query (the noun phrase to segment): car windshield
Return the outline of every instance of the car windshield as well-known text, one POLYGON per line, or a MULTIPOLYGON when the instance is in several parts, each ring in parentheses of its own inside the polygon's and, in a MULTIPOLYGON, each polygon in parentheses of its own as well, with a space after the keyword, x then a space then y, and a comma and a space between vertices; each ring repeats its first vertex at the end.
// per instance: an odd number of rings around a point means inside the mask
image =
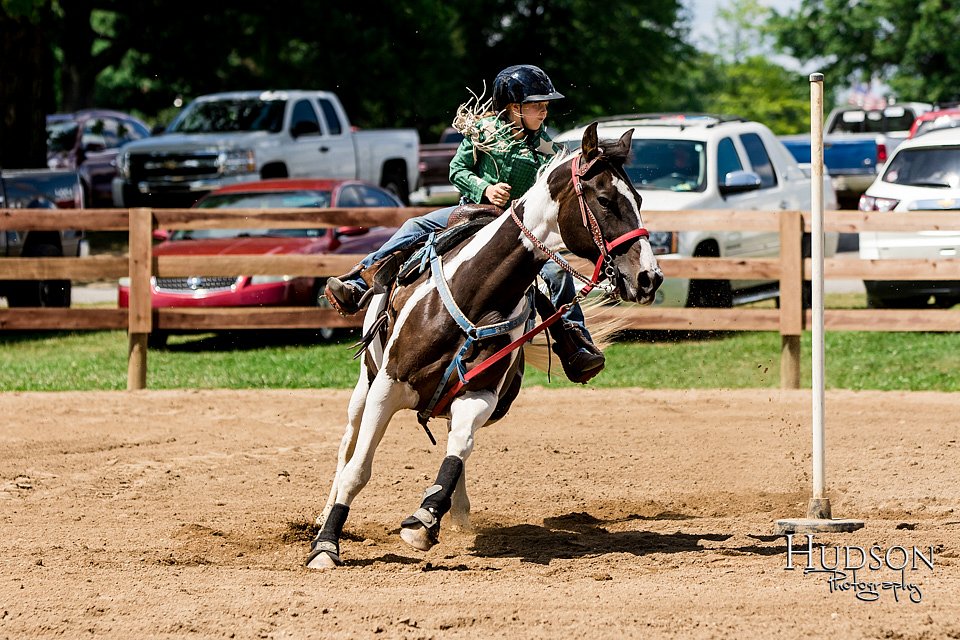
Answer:
POLYGON ((910 186, 919 186, 943 188, 960 188, 960 145, 949 147, 935 147, 903 149, 892 158, 882 178, 884 182, 910 186))
MULTIPOLYGON (((198 203, 198 208, 262 209, 269 208, 326 208, 330 206, 332 192, 319 190, 306 190, 304 191, 288 191, 248 193, 230 193, 209 195, 198 203)), ((243 237, 277 237, 300 238, 317 238, 325 236, 328 229, 264 229, 199 229, 174 231, 169 240, 229 239, 243 237)))
POLYGON ((78 131, 78 124, 74 121, 58 121, 48 123, 46 127, 47 137, 47 152, 50 153, 69 151, 73 149, 75 145, 78 131))
POLYGON ((185 133, 205 133, 251 131, 263 131, 278 132, 282 130, 286 100, 268 100, 253 98, 247 99, 205 101, 195 102, 188 106, 183 113, 179 115, 169 127, 168 132, 185 133))
POLYGON ((830 133, 884 133, 890 131, 908 131, 916 118, 913 111, 899 106, 892 106, 882 110, 861 110, 855 109, 842 112, 832 125, 830 133))
POLYGON ((628 176, 636 187, 643 190, 704 191, 706 187, 706 162, 705 145, 702 141, 645 139, 632 141, 631 153, 624 168, 628 176))

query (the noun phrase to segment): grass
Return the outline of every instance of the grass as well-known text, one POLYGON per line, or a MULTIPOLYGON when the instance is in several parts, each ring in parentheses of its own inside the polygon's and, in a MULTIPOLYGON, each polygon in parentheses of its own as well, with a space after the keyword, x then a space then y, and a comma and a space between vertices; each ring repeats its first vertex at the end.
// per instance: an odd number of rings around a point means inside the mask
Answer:
MULTIPOLYGON (((150 350, 148 358, 148 389, 201 388, 351 388, 355 382, 359 365, 351 359, 350 338, 327 344, 283 334, 262 335, 206 334, 198 336, 174 336, 167 350, 150 350)), ((772 332, 743 332, 696 339, 643 334, 644 340, 617 343, 608 348, 607 370, 595 380, 595 387, 688 388, 778 388, 780 336, 772 332)), ((960 334, 833 332, 826 334, 826 382, 827 388, 960 391, 960 334)), ((0 391, 117 390, 126 387, 127 339, 124 332, 18 333, 0 332, 0 391)), ((810 386, 810 333, 802 337, 803 386, 810 386)), ((526 385, 547 385, 547 375, 528 369, 526 385)), ((548 385, 559 388, 570 387, 558 365, 548 385)))

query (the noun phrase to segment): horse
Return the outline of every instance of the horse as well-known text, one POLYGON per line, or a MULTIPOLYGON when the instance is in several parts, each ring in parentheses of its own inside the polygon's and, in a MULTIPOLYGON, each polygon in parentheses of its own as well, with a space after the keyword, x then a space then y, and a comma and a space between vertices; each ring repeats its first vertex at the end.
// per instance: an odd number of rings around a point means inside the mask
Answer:
POLYGON ((401 409, 417 409, 424 427, 431 415, 447 417, 447 449, 435 483, 426 490, 419 508, 401 523, 401 539, 414 548, 426 552, 439 541, 440 521, 448 511, 455 527, 468 528, 470 503, 467 496, 464 466, 474 447, 475 431, 503 416, 519 392, 523 366, 522 350, 506 351, 505 346, 525 336, 525 321, 532 316, 530 294, 539 272, 548 259, 562 260, 555 252, 561 247, 596 263, 593 284, 604 274, 615 297, 650 305, 663 278, 640 214, 641 198, 624 171, 633 133, 632 129, 615 142, 598 140, 596 122, 585 128, 580 151, 558 155, 543 168, 535 184, 508 209, 444 256, 445 264, 435 254, 429 259, 435 266, 406 284, 397 284, 390 293, 374 297, 364 319, 366 349, 359 379, 349 402, 347 427, 340 444, 333 486, 321 517, 322 526, 312 544, 305 566, 325 570, 342 564, 339 542, 351 504, 370 478, 374 454, 392 417, 401 409), (482 332, 484 327, 500 327, 498 333, 482 332), (480 373, 463 383, 468 373, 480 373))

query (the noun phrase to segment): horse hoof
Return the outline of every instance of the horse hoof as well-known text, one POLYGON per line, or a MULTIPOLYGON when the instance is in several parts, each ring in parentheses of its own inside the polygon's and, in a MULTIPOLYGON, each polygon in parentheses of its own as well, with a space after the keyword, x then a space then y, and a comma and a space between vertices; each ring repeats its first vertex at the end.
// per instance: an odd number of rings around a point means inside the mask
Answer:
POLYGON ((475 531, 469 519, 460 519, 452 518, 450 524, 451 531, 462 533, 471 533, 475 531))
POLYGON ((412 547, 420 551, 429 551, 436 543, 436 542, 428 529, 420 523, 409 527, 405 526, 401 528, 400 536, 402 540, 412 547))
POLYGON ((311 553, 306 562, 306 567, 310 569, 319 570, 327 570, 335 568, 343 564, 338 555, 325 551, 315 551, 311 553))

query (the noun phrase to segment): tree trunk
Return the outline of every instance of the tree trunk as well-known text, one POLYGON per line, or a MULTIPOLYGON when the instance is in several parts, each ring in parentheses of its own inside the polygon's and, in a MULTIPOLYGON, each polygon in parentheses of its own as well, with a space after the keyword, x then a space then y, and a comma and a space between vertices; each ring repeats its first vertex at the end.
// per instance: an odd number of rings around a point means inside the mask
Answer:
POLYGON ((52 105, 51 77, 52 56, 47 37, 42 27, 43 21, 38 17, 34 21, 27 17, 15 18, 0 10, 0 69, 0 130, 0 168, 34 168, 46 166, 46 144, 45 115, 52 105))

